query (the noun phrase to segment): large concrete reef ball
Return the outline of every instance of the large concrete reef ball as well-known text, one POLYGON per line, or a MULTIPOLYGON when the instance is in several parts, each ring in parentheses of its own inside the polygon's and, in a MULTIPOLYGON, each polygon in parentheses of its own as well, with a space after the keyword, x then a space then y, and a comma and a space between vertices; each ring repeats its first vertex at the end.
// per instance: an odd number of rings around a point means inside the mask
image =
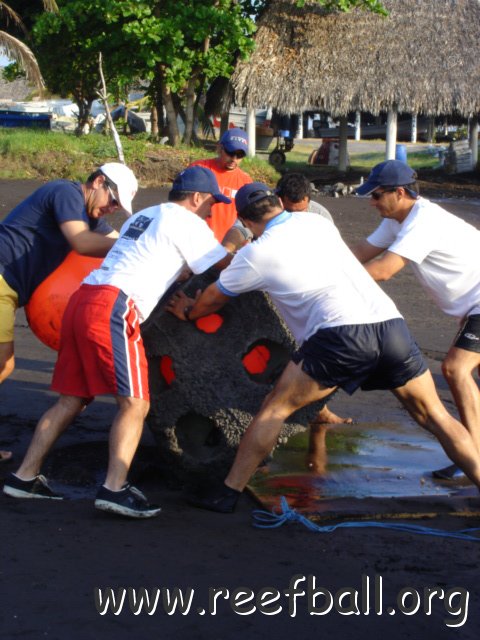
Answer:
MULTIPOLYGON (((174 475, 184 472, 224 470, 230 463, 243 433, 287 363, 296 343, 266 294, 255 292, 235 297, 217 313, 194 322, 182 322, 161 308, 156 309, 142 330, 149 366, 151 406, 147 422, 157 441, 162 461, 174 475)), ((314 405, 293 414, 283 430, 280 438, 285 438, 307 426, 319 407, 314 405)), ((204 289, 217 275, 210 273, 195 278, 187 290, 192 294, 199 288, 204 289)))

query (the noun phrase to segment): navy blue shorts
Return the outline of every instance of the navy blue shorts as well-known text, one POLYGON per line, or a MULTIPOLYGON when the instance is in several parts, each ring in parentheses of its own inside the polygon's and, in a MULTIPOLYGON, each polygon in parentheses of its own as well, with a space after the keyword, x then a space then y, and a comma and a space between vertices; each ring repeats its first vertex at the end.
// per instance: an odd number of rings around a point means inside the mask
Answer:
POLYGON ((480 314, 474 314, 466 318, 455 338, 454 342, 454 346, 472 352, 480 353, 480 314))
POLYGON ((302 362, 302 370, 309 376, 327 388, 338 386, 351 395, 356 389, 371 390, 393 389, 404 386, 408 381, 424 373, 427 369, 426 363, 405 322, 401 317, 383 322, 355 325, 347 325, 319 330, 304 342, 292 357, 293 362, 298 363, 302 362))

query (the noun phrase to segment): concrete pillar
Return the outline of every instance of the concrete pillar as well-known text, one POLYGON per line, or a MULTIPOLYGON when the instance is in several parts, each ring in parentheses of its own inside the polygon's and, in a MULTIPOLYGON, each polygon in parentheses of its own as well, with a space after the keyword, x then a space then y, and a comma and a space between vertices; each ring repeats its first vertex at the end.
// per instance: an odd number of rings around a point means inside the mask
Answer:
POLYGON ((339 158, 338 169, 341 171, 346 171, 348 167, 348 123, 347 116, 342 116, 339 120, 340 124, 339 131, 339 158))
POLYGON ((361 113, 358 109, 355 115, 355 140, 357 141, 361 140, 361 113))
POLYGON ((416 143, 417 141, 417 114, 412 114, 411 138, 411 143, 416 143))
POLYGON ((255 157, 256 139, 256 126, 255 109, 251 108, 247 108, 247 112, 246 129, 248 137, 248 151, 247 153, 248 157, 255 157))
POLYGON ((388 160, 395 159, 396 144, 397 136, 397 110, 394 106, 388 113, 387 117, 386 140, 386 148, 385 159, 388 160))
POLYGON ((432 143, 434 142, 435 132, 435 123, 434 116, 429 116, 428 118, 427 131, 427 141, 428 143, 432 143))
POLYGON ((472 155, 472 168, 475 169, 477 165, 478 161, 478 147, 479 125, 479 119, 477 115, 476 117, 472 118, 470 122, 470 134, 469 138, 472 155))
POLYGON ((299 139, 303 139, 304 135, 303 128, 303 114, 301 111, 298 115, 299 123, 297 132, 292 132, 292 136, 297 138, 299 139))

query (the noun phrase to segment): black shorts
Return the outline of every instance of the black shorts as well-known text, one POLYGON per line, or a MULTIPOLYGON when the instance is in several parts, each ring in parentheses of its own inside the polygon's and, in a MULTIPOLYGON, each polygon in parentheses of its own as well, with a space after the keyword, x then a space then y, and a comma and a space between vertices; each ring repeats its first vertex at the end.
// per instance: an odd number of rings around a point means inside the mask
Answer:
POLYGON ((475 315, 467 316, 455 338, 453 345, 456 347, 473 352, 480 353, 480 314, 473 314, 475 315))
POLYGON ((404 386, 408 381, 424 373, 427 369, 426 363, 405 322, 401 317, 383 322, 355 325, 347 325, 319 330, 304 342, 302 346, 293 354, 292 359, 297 364, 302 362, 302 371, 327 388, 339 386, 351 395, 359 387, 365 390, 384 389, 393 389, 404 386))

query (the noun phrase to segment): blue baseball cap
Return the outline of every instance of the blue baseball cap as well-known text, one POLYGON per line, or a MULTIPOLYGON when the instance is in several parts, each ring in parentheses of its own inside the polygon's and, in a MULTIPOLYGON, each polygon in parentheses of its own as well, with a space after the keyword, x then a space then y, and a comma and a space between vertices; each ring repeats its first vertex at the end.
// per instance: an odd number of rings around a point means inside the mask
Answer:
POLYGON ((242 211, 250 205, 267 197, 276 195, 275 192, 262 182, 252 182, 240 188, 235 196, 235 203, 238 215, 241 215, 242 211))
POLYGON ((246 156, 248 149, 248 140, 247 133, 243 129, 237 128, 233 128, 226 131, 222 136, 219 143, 223 146, 226 151, 232 153, 238 151, 242 151, 246 156))
POLYGON ((221 193, 214 173, 208 168, 196 165, 187 168, 182 171, 176 176, 171 188, 172 191, 182 191, 208 193, 212 195, 217 202, 229 204, 233 201, 221 193))
MULTIPOLYGON (((388 186, 394 187, 399 186, 405 186, 416 182, 417 178, 417 173, 405 163, 398 160, 388 160, 374 166, 365 183, 356 188, 355 194, 361 196, 366 196, 372 193, 377 187, 388 186)), ((406 190, 415 197, 419 195, 412 190, 408 189, 406 190)))

